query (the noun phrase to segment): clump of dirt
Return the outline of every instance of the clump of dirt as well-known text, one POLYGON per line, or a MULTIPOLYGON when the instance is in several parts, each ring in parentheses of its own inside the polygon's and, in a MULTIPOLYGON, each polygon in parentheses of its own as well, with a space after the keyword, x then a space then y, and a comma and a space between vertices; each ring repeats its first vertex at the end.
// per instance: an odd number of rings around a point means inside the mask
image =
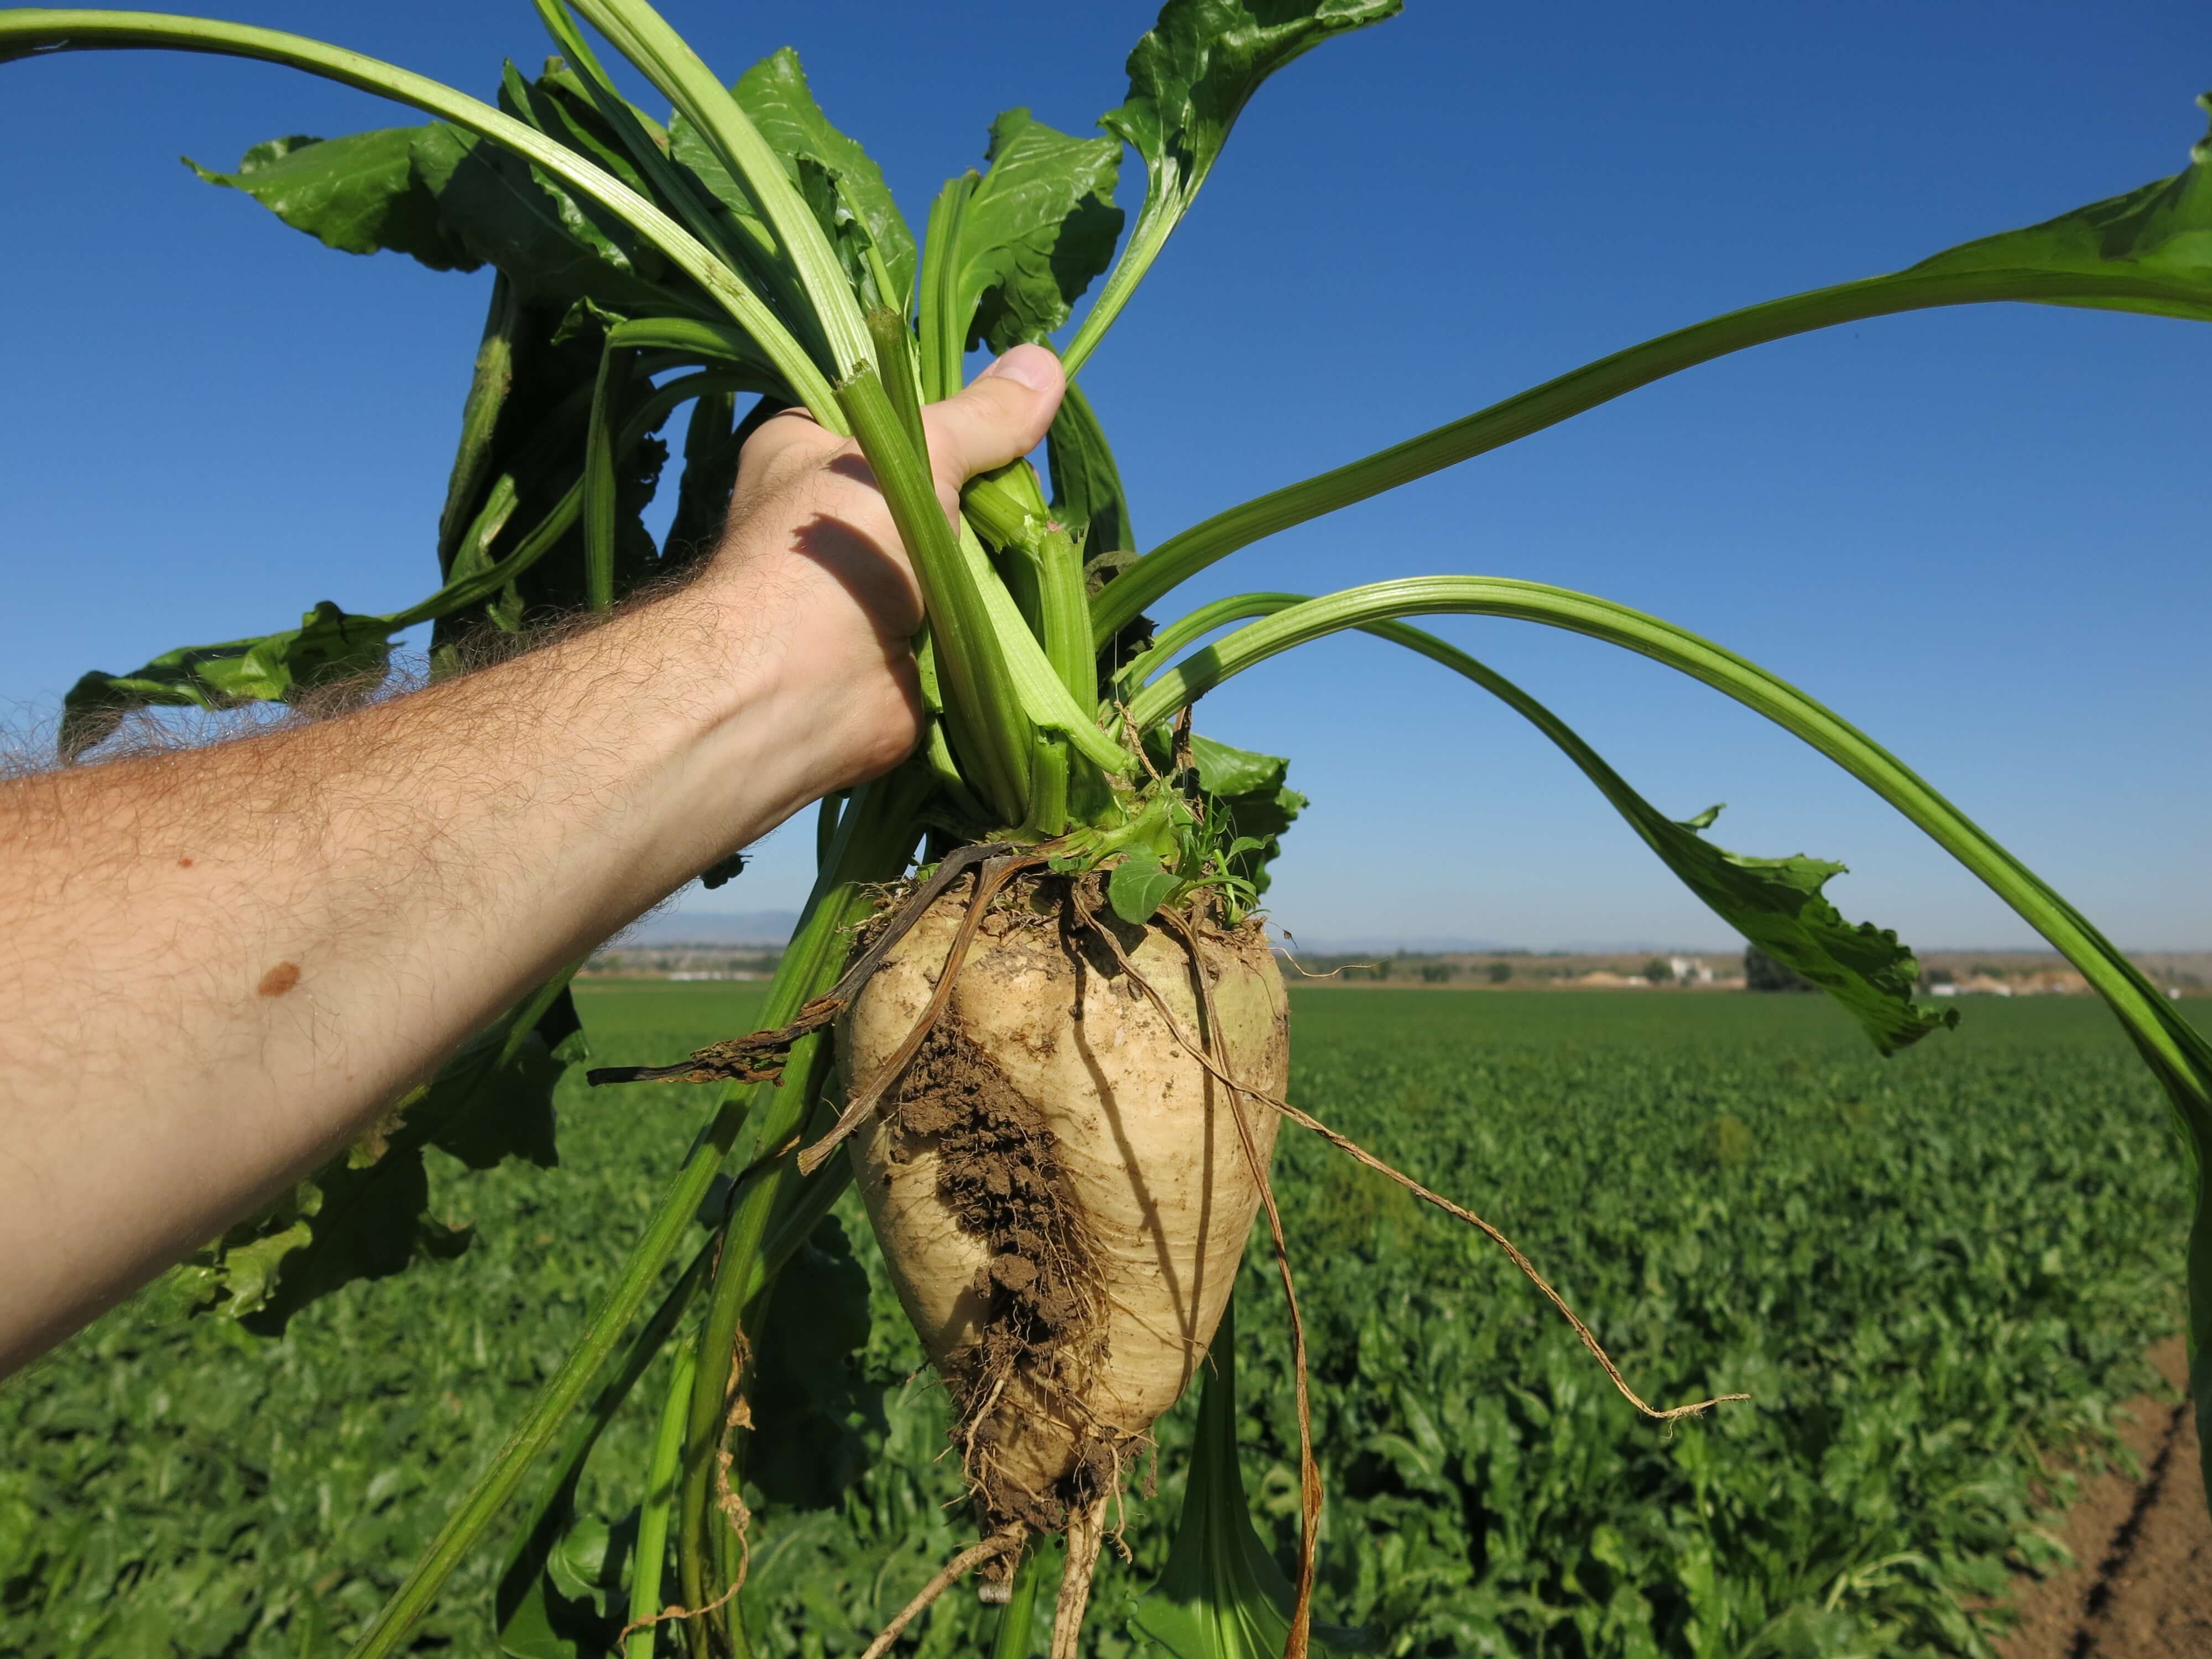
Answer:
POLYGON ((1064 1529, 1070 1514, 1091 1504, 1115 1472, 1110 1435, 1087 1438, 1086 1454, 1053 1492, 1041 1493, 994 1478, 993 1455, 1013 1413, 1043 1407, 1057 1417, 1081 1417, 1091 1379, 1109 1358, 1098 1315, 1100 1280, 1085 1222, 1056 1157, 1056 1138, 1038 1122, 1038 1112, 950 1014, 926 1038, 890 1097, 887 1116, 906 1158, 929 1146, 938 1158, 937 1194, 962 1231, 988 1244, 989 1255, 974 1286, 988 1302, 978 1339, 948 1356, 942 1368, 960 1408, 955 1434, 989 1528, 1013 1521, 1048 1534, 1064 1529))

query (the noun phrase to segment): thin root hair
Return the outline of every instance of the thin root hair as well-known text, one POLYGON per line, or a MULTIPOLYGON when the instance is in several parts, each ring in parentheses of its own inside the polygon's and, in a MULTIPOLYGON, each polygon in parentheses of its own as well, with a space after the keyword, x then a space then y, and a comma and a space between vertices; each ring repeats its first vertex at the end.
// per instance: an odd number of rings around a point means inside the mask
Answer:
POLYGON ((954 1557, 880 1632, 861 1655, 860 1659, 881 1659, 912 1621, 975 1566, 1018 1548, 1026 1540, 1028 1529, 1016 1523, 972 1546, 954 1557))
POLYGON ((1719 1405, 1749 1400, 1748 1393, 1728 1393, 1670 1408, 1654 1407, 1632 1388, 1591 1330, 1518 1248, 1491 1223, 1426 1188, 1285 1100, 1238 1083, 1222 1070, 1201 1046, 1193 1042, 1157 992, 1139 977, 1138 981, 1162 1014, 1176 1041, 1228 1089, 1256 1097, 1367 1166, 1402 1186, 1414 1196, 1482 1232, 1502 1249, 1515 1266, 1562 1315, 1621 1395, 1643 1415, 1663 1425, 1698 1415, 1719 1405))

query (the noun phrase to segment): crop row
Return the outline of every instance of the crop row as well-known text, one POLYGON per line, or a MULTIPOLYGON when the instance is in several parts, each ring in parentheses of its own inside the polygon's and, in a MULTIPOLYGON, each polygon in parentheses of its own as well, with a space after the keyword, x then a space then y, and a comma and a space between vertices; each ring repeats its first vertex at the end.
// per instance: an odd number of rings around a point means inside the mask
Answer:
MULTIPOLYGON (((1299 1102, 1511 1233, 1589 1321, 1638 1389, 1659 1404, 1732 1389, 1753 1398, 1665 1433, 1638 1420, 1566 1328, 1490 1245, 1307 1138, 1285 1139, 1279 1184, 1313 1346, 1315 1425, 1329 1490, 1319 1613, 1399 1654, 1715 1655, 1980 1652, 1975 1605, 2053 1554, 2038 1498, 2066 1490, 2051 1454, 2101 1446, 2112 1403, 2144 1386, 2142 1349, 2179 1323, 2176 1243, 2186 1200, 2163 1104, 2094 1006, 1980 1009, 1962 1031, 1887 1062, 1864 1056, 1830 1010, 1795 1000, 1434 999, 1334 990, 1297 996, 1299 1102)), ((483 1242, 447 1267, 333 1296, 265 1344, 222 1323, 167 1327, 125 1308, 0 1395, 0 1614, 25 1653, 314 1655, 361 1626, 561 1351, 654 1189, 629 1115, 690 1109, 678 1089, 617 1108, 564 1094, 563 1168, 470 1187, 483 1242)), ((848 1200, 779 1291, 757 1375, 747 1619, 764 1654, 852 1654, 967 1537, 938 1395, 848 1200)), ((1267 1541, 1287 1561, 1296 1534, 1296 1441, 1283 1299, 1261 1236, 1238 1290, 1243 1473, 1267 1541)), ((1140 1601, 1172 1537, 1194 1416, 1189 1401, 1159 1425, 1155 1495, 1128 1504, 1126 1561, 1103 1569, 1093 1639, 1102 1656, 1143 1651, 1140 1601)), ((579 1495, 586 1515, 556 1571, 588 1629, 599 1578, 617 1577, 649 1425, 635 1407, 604 1439, 579 1495)), ((589 1012, 610 1059, 694 1043, 724 988, 606 988, 589 1012)), ((416 1641, 474 1644, 501 1565, 495 1549, 469 1564, 416 1641)), ((912 1651, 975 1652, 989 1611, 955 1596, 928 1615, 912 1651)))

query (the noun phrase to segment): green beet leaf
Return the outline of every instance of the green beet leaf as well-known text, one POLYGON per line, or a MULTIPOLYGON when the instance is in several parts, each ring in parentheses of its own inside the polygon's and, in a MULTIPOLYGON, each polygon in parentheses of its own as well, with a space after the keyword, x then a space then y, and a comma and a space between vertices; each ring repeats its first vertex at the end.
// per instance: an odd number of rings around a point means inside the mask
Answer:
MULTIPOLYGON (((815 100, 797 54, 786 47, 751 67, 730 89, 732 97, 778 158, 856 287, 873 276, 869 255, 880 261, 892 293, 880 296, 885 303, 900 306, 911 287, 916 263, 915 242, 877 167, 860 145, 830 123, 815 100)), ((695 123, 679 112, 667 129, 669 160, 696 181, 700 195, 728 216, 724 240, 738 252, 757 285, 797 300, 793 273, 768 253, 775 240, 750 191, 732 173, 695 123)))
MULTIPOLYGON (((2212 320, 2212 134, 2192 146, 2189 167, 2179 173, 2038 224, 1964 244, 1909 268, 1901 276, 2005 270, 2106 273, 2119 268, 2173 284, 2178 292, 2167 296, 2125 295, 2053 300, 2053 303, 2136 311, 2197 320, 2212 320)), ((2212 114, 2212 92, 2196 101, 2212 114)))
POLYGON ((1168 0, 1153 27, 1140 39, 1127 60, 1129 98, 1100 120, 1143 156, 1148 173, 1147 217, 1158 210, 1179 217, 1202 184, 1244 105, 1266 77, 1332 35, 1385 20, 1402 9, 1400 0, 1168 0))
POLYGON ((849 220, 854 217, 886 267, 895 292, 882 296, 884 302, 897 307, 911 288, 917 257, 915 240, 877 166, 859 143, 832 125, 814 99, 797 52, 786 46, 747 70, 732 88, 733 96, 811 204, 836 246, 849 220), (835 186, 823 203, 809 192, 804 164, 811 162, 835 186))
POLYGON ((991 166, 976 185, 960 220, 953 325, 967 319, 966 344, 1002 351, 1018 343, 1041 340, 1066 321, 1074 301, 1110 261, 1124 217, 1112 199, 1120 162, 1120 146, 1113 138, 1077 139, 1033 118, 1024 107, 1004 111, 994 122, 986 156, 991 166))
POLYGON ((689 118, 678 113, 669 125, 669 155, 672 162, 693 177, 708 197, 735 220, 746 222, 757 228, 757 235, 764 240, 769 235, 758 209, 741 183, 730 173, 705 137, 689 118))
MULTIPOLYGON (((653 200, 655 193, 627 149, 593 101, 586 85, 557 58, 548 60, 544 71, 535 83, 526 80, 512 62, 504 64, 499 104, 503 110, 588 159, 641 196, 653 200)), ((613 222, 611 216, 602 215, 603 222, 613 222)))
POLYGON ((499 1650, 517 1659, 596 1659, 612 1651, 624 1620, 623 1580, 637 1541, 638 1512, 635 1508, 612 1526, 593 1516, 574 1515, 572 1486, 564 1510, 565 1528, 544 1558, 539 1571, 522 1584, 503 1579, 497 1603, 499 1650))
MULTIPOLYGON (((1254 1528, 1237 1455, 1237 1436, 1234 1303, 1233 1297, 1210 1346, 1181 1516, 1166 1565, 1157 1584, 1134 1604, 1130 1625, 1152 1647, 1179 1659, 1279 1659, 1286 1644, 1295 1599, 1293 1586, 1254 1528)), ((1318 1625, 1310 1632, 1316 1644, 1340 1651, 1365 1652, 1374 1644, 1364 1632, 1318 1625)))
POLYGON ((1141 37, 1126 61, 1130 87, 1126 102, 1101 116, 1100 124, 1137 151, 1147 169, 1146 199, 1121 260, 1066 354, 1071 368, 1079 368, 1127 300, 1202 185, 1244 105, 1266 77, 1331 36, 1395 15, 1402 0, 1167 0, 1152 28, 1141 37))
POLYGON ((754 1359, 745 1389, 753 1426, 746 1455, 746 1476, 773 1504, 807 1510, 835 1509, 870 1465, 869 1437, 884 1431, 880 1385, 871 1385, 862 1359, 872 1328, 868 1278, 835 1216, 823 1219, 777 1276, 767 1314, 754 1339, 754 1359))
POLYGON ((799 193, 822 228, 849 284, 870 303, 895 303, 900 296, 896 291, 885 301, 881 291, 892 282, 887 269, 882 282, 877 281, 870 261, 874 245, 863 221, 845 197, 839 173, 809 155, 795 158, 796 183, 799 193))
POLYGON ((1284 787, 1289 763, 1286 758, 1242 750, 1194 732, 1190 738, 1190 754, 1203 789, 1224 799, 1270 795, 1284 787))
POLYGON ((1182 882, 1177 874, 1164 868, 1157 854, 1143 849, 1127 854, 1114 867, 1108 879, 1108 899, 1117 917, 1131 926, 1143 926, 1151 920, 1182 882))
POLYGON ((497 265, 529 300, 568 302, 585 297, 622 314, 662 314, 694 308, 680 294, 659 283, 665 263, 643 240, 598 206, 583 203, 558 183, 503 148, 446 122, 418 129, 411 148, 416 175, 435 196, 449 234, 477 261, 497 265))
POLYGON ((1913 952, 1890 931, 1847 921, 1821 892, 1827 880, 1847 869, 1842 865, 1800 855, 1777 860, 1729 853, 1700 836, 1722 810, 1717 805, 1688 821, 1670 821, 1637 796, 1632 805, 1614 801, 1650 846, 1703 902, 1754 945, 1827 993, 1850 1012, 1885 1055, 1909 1046, 1932 1030, 1957 1024, 1958 1010, 1929 1011, 1911 1000, 1920 972, 1913 952))
POLYGON ((1112 451, 1097 416, 1080 389, 1071 381, 1047 437, 1048 465, 1054 489, 1052 509, 1056 519, 1081 544, 1087 569, 1103 574, 1100 556, 1132 550, 1135 546, 1125 491, 1112 451))
POLYGON ((1217 799, 1228 813, 1231 842, 1226 860, 1233 874, 1250 883, 1255 895, 1265 892, 1270 883, 1269 866, 1280 851, 1279 839, 1308 803, 1308 798, 1286 786, 1288 760, 1239 749, 1194 733, 1191 739, 1191 754, 1202 790, 1217 799))
POLYGON ((127 675, 87 672, 65 696, 57 746, 64 758, 75 759, 112 733, 126 714, 153 706, 193 707, 218 711, 256 701, 289 702, 306 692, 351 683, 370 690, 381 683, 388 669, 392 627, 388 617, 349 614, 326 600, 303 616, 301 627, 254 639, 172 650, 127 675))
POLYGON ((332 248, 359 255, 386 250, 408 254, 434 270, 473 270, 481 262, 450 233, 440 212, 435 196, 414 171, 413 143, 423 127, 384 129, 331 139, 295 136, 271 140, 248 149, 234 173, 217 173, 185 157, 185 164, 210 184, 240 191, 261 203, 287 224, 314 236, 332 248))

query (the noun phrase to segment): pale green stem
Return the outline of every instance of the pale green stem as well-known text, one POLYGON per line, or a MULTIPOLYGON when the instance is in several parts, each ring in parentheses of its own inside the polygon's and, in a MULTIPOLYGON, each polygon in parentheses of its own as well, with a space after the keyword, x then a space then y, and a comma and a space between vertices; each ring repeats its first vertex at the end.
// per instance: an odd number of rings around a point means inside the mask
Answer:
POLYGON ((676 167, 664 149, 666 133, 648 131, 638 113, 616 91, 562 0, 533 0, 540 18, 573 71, 583 81, 602 117, 660 197, 672 204, 696 235, 732 266, 784 289, 795 276, 778 258, 772 234, 757 222, 726 213, 689 173, 676 167))
POLYGON ((635 353, 611 341, 603 348, 587 425, 584 470, 580 482, 582 491, 581 511, 588 608, 597 613, 613 608, 619 501, 617 471, 616 407, 629 381, 635 353))
POLYGON ((1005 823, 1019 823, 1025 811, 1032 726, 1020 701, 980 581, 996 578, 968 560, 939 500, 927 459, 918 451, 872 367, 843 384, 838 395, 912 562, 931 626, 936 663, 960 757, 991 806, 1005 823))
POLYGON ((763 377, 750 389, 770 393, 781 389, 772 378, 774 368, 761 354, 755 342, 740 329, 701 318, 648 317, 617 322, 606 331, 609 345, 671 351, 706 362, 720 363, 752 369, 763 377))
POLYGON ((1092 606, 1093 642, 1102 646, 1152 602, 1226 555, 1263 538, 1507 444, 1669 374, 1740 349, 1826 326, 1936 306, 2005 301, 2041 301, 2121 297, 2201 301, 2201 291, 2143 276, 1990 270, 1929 276, 1885 276, 1814 291, 1732 313, 1613 354, 1487 408, 1352 463, 1228 509, 1176 535, 1126 568, 1097 596, 1092 606))
POLYGON ((471 527, 461 517, 477 499, 492 456, 492 438, 512 386, 515 329, 523 312, 514 284, 503 272, 496 276, 464 411, 461 434, 440 522, 439 550, 441 570, 450 577, 466 531, 471 527))
POLYGON ((1035 1613, 1042 1575, 1034 1545, 1023 1549, 1016 1565, 1008 1601, 1001 1608, 990 1659, 1032 1659, 1035 1613))
MULTIPOLYGON (((743 1310, 762 1287, 756 1283, 762 1244, 787 1172, 781 1158, 744 1185, 725 1225, 712 1296, 697 1338, 698 1364, 688 1410, 688 1429, 682 1462, 684 1481, 678 1511, 678 1566, 685 1605, 702 1607, 718 1600, 732 1578, 722 1559, 731 1528, 719 1499, 720 1454, 732 1432, 726 1419, 732 1390, 744 1388, 738 1349, 743 1310)), ((752 1144, 756 1157, 768 1155, 805 1121, 826 1079, 830 1054, 825 1038, 818 1033, 793 1044, 787 1057, 784 1086, 757 1085, 753 1109, 769 1115, 752 1144)), ((823 958, 811 977, 813 995, 827 992, 842 965, 842 936, 837 953, 823 958)), ((738 1654, 745 1650, 739 1610, 734 1599, 725 1604, 724 1622, 738 1654)), ((702 1620, 688 1620, 685 1629, 693 1653, 704 1655, 709 1647, 702 1620)), ((743 1478, 733 1470, 727 1478, 734 1485, 743 1478)))
POLYGON ((643 1626, 632 1631, 624 1642, 624 1659, 653 1659, 657 1626, 646 1623, 663 1611, 662 1595, 671 1515, 679 1474, 693 1376, 696 1363, 696 1349, 686 1346, 676 1350, 674 1366, 652 1450, 641 1504, 627 1623, 643 1626))
POLYGON ((968 318, 955 319, 957 270, 957 252, 966 207, 981 178, 973 169, 948 181, 933 201, 927 224, 917 287, 922 392, 926 402, 942 401, 961 388, 968 318))
MULTIPOLYGON (((794 1137, 820 1079, 816 1068, 823 1041, 816 1036, 794 1045, 787 1061, 789 1085, 760 1084, 748 1090, 754 1128, 747 1140, 750 1157, 761 1162, 735 1196, 717 1268, 715 1294, 701 1336, 701 1364, 690 1410, 684 1497, 678 1516, 678 1556, 687 1605, 704 1606, 723 1588, 707 1585, 707 1506, 713 1494, 712 1449, 720 1441, 738 1312, 759 1287, 753 1279, 763 1237, 781 1194, 796 1173, 786 1144, 794 1137)), ((868 911, 873 885, 891 879, 904 867, 914 845, 913 816, 927 785, 909 767, 858 790, 841 818, 836 842, 758 1018, 764 1029, 781 1026, 836 981, 849 948, 849 931, 868 911)), ((702 1637, 695 1620, 686 1628, 702 1637)))
POLYGON ((509 149, 607 209, 654 245, 754 337, 801 402, 832 431, 844 430, 830 383, 781 321, 721 259, 667 214, 576 153, 492 106, 396 65, 291 33, 193 17, 107 10, 35 8, 0 12, 0 61, 43 52, 93 49, 158 48, 253 58, 281 64, 425 110, 509 149))
POLYGON ((927 439, 921 415, 922 401, 915 338, 902 313, 887 306, 872 307, 866 319, 883 386, 898 422, 917 453, 927 456, 927 439))
POLYGON ((2008 902, 2075 965, 2112 1006, 2200 1138, 2212 1135, 2212 1050, 2120 952, 2068 903, 1899 760, 1842 718, 1755 665, 1680 628, 1613 602, 1543 584, 1493 577, 1419 577, 1379 583, 1297 605, 1246 627, 1166 670, 1129 703, 1139 730, 1166 718, 1231 676, 1293 647, 1328 634, 1407 616, 1454 613, 1495 616, 1540 623, 1623 646, 1700 680, 1781 726, 1843 767, 1913 822, 2008 902))
POLYGON ((1072 763, 1068 745, 1063 736, 1039 728, 1033 738, 1030 767, 1030 798, 1019 838, 1027 841, 1046 841, 1061 835, 1068 827, 1072 763))
POLYGON ((575 0, 576 9, 693 122, 732 178, 741 181, 770 226, 811 306, 838 377, 850 376, 869 360, 867 333, 848 280, 823 230, 771 149, 734 98, 690 46, 646 0, 575 0))
POLYGON ((1072 379, 1083 366, 1133 293, 1179 222, 1190 195, 1170 190, 1156 193, 1151 191, 1110 274, 1061 357, 1066 374, 1072 379), (1170 203, 1165 198, 1178 195, 1181 198, 1170 203))
MULTIPOLYGON (((542 1388, 525 1419, 472 1486, 404 1581, 351 1651, 350 1659, 380 1659, 396 1651, 448 1577, 502 1510, 533 1462, 581 1398, 684 1237, 745 1120, 747 1093, 727 1092, 705 1132, 660 1198, 612 1287, 553 1377, 542 1388)), ((920 796, 903 774, 866 787, 852 817, 853 834, 840 836, 840 863, 819 880, 762 1015, 771 1024, 787 1022, 808 996, 833 979, 845 945, 843 928, 866 909, 868 885, 894 878, 912 848, 910 819, 920 796)))

